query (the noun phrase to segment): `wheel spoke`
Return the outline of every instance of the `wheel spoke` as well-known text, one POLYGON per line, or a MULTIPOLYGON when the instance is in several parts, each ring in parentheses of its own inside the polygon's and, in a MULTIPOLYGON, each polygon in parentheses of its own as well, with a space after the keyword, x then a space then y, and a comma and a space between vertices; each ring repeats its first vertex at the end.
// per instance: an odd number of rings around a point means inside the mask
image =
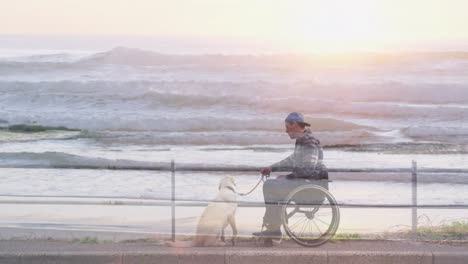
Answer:
POLYGON ((303 219, 299 220, 294 224, 289 227, 289 229, 293 229, 292 228, 300 223, 301 223, 308 218, 301 218, 303 219))
POLYGON ((310 236, 313 237, 312 223, 311 225, 310 223, 309 228, 310 236))
POLYGON ((331 224, 329 223, 327 223, 318 218, 314 218, 317 220, 328 226, 331 224))
POLYGON ((302 235, 304 232, 308 224, 308 220, 305 225, 304 224, 301 232, 299 236, 300 237, 302 237, 302 235))
POLYGON ((312 220, 314 224, 317 228, 321 236, 323 235, 323 234, 318 226, 314 220, 312 220))

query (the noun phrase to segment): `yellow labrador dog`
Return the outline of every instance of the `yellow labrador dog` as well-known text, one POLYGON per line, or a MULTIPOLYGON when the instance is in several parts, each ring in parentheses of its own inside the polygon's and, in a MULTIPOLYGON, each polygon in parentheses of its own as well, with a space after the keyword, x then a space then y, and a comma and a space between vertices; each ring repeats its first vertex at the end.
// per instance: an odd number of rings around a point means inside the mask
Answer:
POLYGON ((232 243, 234 246, 237 235, 237 230, 235 218, 235 215, 237 207, 237 195, 235 189, 236 184, 234 177, 230 176, 231 177, 226 177, 221 180, 218 187, 219 191, 214 201, 208 204, 201 216, 198 223, 195 238, 193 241, 189 242, 178 241, 174 242, 168 242, 166 245, 176 247, 209 246, 225 246, 224 231, 227 226, 230 225, 233 233, 232 239, 232 243))

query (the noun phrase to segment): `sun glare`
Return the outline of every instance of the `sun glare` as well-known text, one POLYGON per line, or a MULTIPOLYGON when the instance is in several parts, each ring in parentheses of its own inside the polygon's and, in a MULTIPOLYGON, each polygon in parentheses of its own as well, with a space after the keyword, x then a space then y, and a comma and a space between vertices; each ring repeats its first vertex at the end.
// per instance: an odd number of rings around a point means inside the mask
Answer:
POLYGON ((294 40, 297 40, 302 49, 306 51, 326 52, 345 51, 368 50, 376 42, 381 38, 379 31, 379 23, 378 12, 376 2, 367 0, 349 1, 330 0, 328 1, 302 1, 294 2, 294 12, 290 14, 291 28, 289 32, 289 37, 294 40))
POLYGON ((98 1, 86 0, 44 0, 38 1, 17 0, 3 2, 0 11, 0 34, 51 35, 81 35, 173 37, 184 39, 208 39, 211 43, 219 40, 228 41, 230 46, 249 46, 256 50, 268 52, 344 53, 381 51, 452 45, 460 46, 464 49, 468 36, 466 13, 468 9, 468 1, 462 0, 274 0, 139 0, 137 4, 130 0, 102 0, 98 1))

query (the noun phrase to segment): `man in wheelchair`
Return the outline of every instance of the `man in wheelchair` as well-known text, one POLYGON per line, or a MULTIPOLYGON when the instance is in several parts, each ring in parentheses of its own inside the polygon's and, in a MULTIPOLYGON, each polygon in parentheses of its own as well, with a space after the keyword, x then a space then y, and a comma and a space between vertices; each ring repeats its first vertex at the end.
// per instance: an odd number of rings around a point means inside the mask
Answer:
POLYGON ((323 152, 320 146, 320 141, 314 137, 308 128, 310 124, 305 122, 302 114, 295 112, 288 114, 285 120, 285 125, 286 131, 291 139, 296 139, 294 152, 290 156, 283 160, 261 170, 262 175, 268 175, 272 172, 279 171, 291 171, 290 174, 279 176, 275 179, 270 179, 265 182, 263 186, 263 191, 266 209, 263 219, 263 225, 266 229, 261 232, 257 232, 253 233, 254 236, 269 237, 281 237, 281 207, 279 203, 284 201, 290 192, 298 187, 308 184, 315 180, 328 179, 328 174, 327 169, 322 162, 323 158, 323 152))

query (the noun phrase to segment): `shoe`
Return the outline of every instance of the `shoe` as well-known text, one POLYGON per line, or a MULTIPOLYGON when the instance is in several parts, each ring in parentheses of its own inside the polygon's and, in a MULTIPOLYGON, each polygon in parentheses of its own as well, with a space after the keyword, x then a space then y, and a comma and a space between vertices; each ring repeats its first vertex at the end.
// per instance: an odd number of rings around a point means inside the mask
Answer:
POLYGON ((283 237, 282 236, 282 234, 280 230, 270 231, 272 230, 267 230, 260 232, 256 232, 252 233, 253 236, 262 237, 279 238, 283 237))

